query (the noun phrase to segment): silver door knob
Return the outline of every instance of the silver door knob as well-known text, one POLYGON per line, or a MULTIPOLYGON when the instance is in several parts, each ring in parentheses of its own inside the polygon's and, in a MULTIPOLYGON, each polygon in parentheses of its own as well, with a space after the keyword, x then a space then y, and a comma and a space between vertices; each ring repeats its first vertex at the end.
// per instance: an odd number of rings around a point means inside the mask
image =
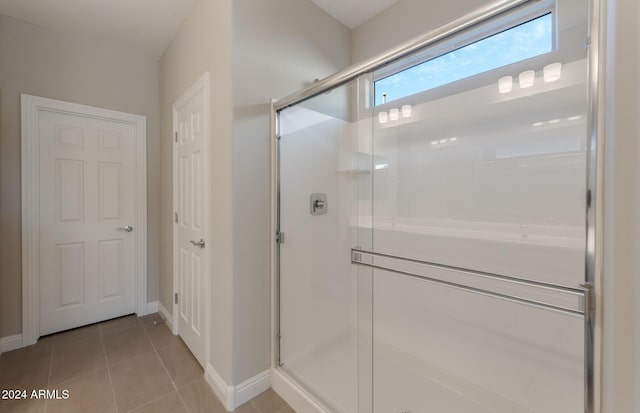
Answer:
POLYGON ((131 232, 133 231, 133 227, 128 225, 123 226, 125 227, 121 227, 117 228, 118 231, 131 232))
POLYGON ((204 248, 205 246, 205 241, 202 239, 201 239, 198 241, 191 240, 190 242, 191 244, 200 248, 204 248))

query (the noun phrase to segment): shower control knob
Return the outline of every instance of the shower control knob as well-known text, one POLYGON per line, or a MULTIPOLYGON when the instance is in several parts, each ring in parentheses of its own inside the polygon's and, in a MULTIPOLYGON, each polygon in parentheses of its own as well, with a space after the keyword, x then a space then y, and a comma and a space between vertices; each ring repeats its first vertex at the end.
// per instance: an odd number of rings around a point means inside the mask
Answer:
POLYGON ((323 215, 327 213, 327 209, 328 203, 326 194, 322 193, 312 193, 310 196, 310 211, 311 215, 323 215))

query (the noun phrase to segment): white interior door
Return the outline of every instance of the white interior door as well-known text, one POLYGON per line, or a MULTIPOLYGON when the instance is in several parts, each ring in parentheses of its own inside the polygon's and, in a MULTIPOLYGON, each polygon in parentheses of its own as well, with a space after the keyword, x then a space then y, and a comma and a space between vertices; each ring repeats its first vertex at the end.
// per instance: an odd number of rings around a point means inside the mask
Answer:
POLYGON ((37 128, 39 147, 39 198, 40 336, 135 312, 136 294, 136 236, 135 190, 145 191, 145 187, 136 189, 134 176, 135 158, 135 125, 80 114, 41 110, 38 115, 37 128))
POLYGON ((208 192, 209 178, 208 167, 209 125, 208 76, 206 75, 191 87, 174 105, 174 197, 175 207, 174 262, 175 275, 174 285, 176 296, 174 308, 174 320, 177 319, 177 327, 178 333, 200 363, 205 366, 205 353, 207 337, 206 324, 209 270, 209 203, 208 192))

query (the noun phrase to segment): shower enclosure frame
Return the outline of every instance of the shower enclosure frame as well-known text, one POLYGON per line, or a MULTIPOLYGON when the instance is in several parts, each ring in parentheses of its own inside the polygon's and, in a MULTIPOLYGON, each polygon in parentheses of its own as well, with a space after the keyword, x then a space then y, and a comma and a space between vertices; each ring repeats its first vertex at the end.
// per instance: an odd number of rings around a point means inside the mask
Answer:
MULTIPOLYGON (((604 23, 606 19, 606 0, 589 0, 588 35, 584 43, 588 50, 587 144, 586 209, 585 283, 581 285, 584 295, 584 358, 585 413, 596 413, 600 411, 599 400, 599 381, 601 342, 600 337, 601 307, 597 299, 602 284, 603 202, 603 160, 604 136, 602 120, 601 90, 604 59, 601 45, 604 41, 604 23)), ((272 264, 271 269, 271 293, 272 371, 280 373, 281 362, 280 355, 280 246, 284 241, 285 234, 280 231, 280 130, 279 111, 346 84, 359 76, 401 59, 417 51, 525 5, 537 2, 539 0, 499 0, 478 9, 374 58, 352 66, 319 81, 307 88, 278 100, 272 99, 271 106, 271 199, 272 210, 271 229, 273 236, 271 247, 272 264)), ((322 407, 321 403, 300 388, 301 398, 316 407, 322 407)))

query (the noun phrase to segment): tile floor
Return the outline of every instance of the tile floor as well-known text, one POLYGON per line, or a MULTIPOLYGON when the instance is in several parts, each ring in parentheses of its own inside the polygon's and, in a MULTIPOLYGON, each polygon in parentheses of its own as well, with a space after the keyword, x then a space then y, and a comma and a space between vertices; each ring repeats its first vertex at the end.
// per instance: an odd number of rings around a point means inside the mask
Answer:
MULTIPOLYGON (((221 413, 226 411, 203 379, 203 370, 180 338, 173 335, 157 313, 144 317, 128 316, 42 338, 36 345, 2 354, 0 358, 0 389, 24 389, 31 393, 31 389, 69 390, 68 400, 38 400, 12 401, 0 400, 0 413, 10 412, 79 413, 120 413, 124 412, 157 413, 203 412, 221 413)), ((274 391, 270 389, 237 409, 236 413, 289 413, 294 412, 274 391)))

